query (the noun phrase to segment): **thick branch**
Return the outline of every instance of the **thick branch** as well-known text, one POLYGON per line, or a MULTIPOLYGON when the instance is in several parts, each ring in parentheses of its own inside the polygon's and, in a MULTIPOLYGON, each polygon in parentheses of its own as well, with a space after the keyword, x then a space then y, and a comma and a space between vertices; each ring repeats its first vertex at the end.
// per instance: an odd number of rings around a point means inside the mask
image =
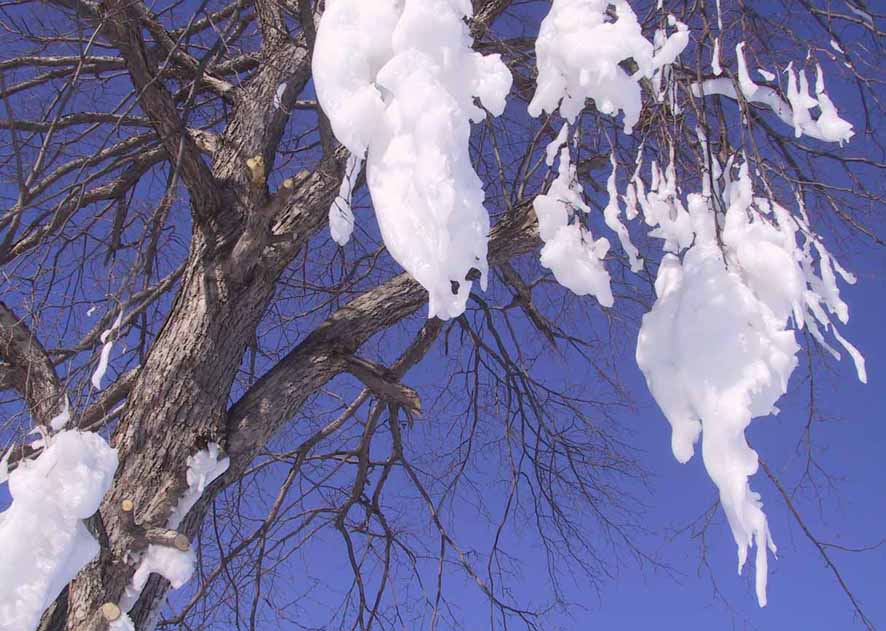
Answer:
POLYGON ((46 425, 56 412, 63 392, 62 386, 46 351, 29 327, 4 303, 0 302, 0 356, 10 365, 5 375, 9 381, 25 400, 34 423, 46 425))
MULTIPOLYGON (((427 295, 424 289, 407 274, 402 274, 358 297, 335 313, 306 338, 279 363, 259 380, 231 409, 228 416, 228 453, 232 461, 227 480, 235 479, 277 430, 297 413, 310 395, 338 374, 348 370, 348 363, 342 356, 355 353, 369 338, 419 311, 426 304, 427 295)), ((535 218, 530 206, 522 206, 493 229, 489 245, 490 263, 494 265, 536 247, 538 240, 535 218)))
POLYGON ((104 3, 107 31, 123 56, 134 84, 139 92, 139 100, 142 107, 149 116, 169 156, 180 169, 182 177, 191 195, 193 210, 198 221, 205 225, 213 225, 217 221, 215 216, 221 207, 221 198, 218 185, 209 168, 203 161, 198 148, 185 129, 172 96, 157 76, 156 70, 152 65, 139 28, 142 16, 143 5, 139 2, 134 3, 121 0, 108 0, 104 3))

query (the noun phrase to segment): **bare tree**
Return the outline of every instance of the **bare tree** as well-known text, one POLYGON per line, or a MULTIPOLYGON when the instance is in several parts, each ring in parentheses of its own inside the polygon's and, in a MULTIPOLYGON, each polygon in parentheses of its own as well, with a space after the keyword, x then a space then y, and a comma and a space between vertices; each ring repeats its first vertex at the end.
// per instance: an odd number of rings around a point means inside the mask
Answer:
MULTIPOLYGON (((337 144, 313 94, 311 58, 323 1, 295 0, 203 0, 150 6, 140 0, 15 0, 3 3, 0 71, 3 301, 0 305, 0 385, 14 396, 4 402, 11 466, 40 452, 23 441, 31 427, 47 427, 68 396, 76 428, 108 435, 120 458, 114 482, 91 524, 102 550, 45 612, 43 631, 102 629, 131 583, 138 556, 153 542, 198 548, 199 575, 166 607, 169 582, 153 574, 129 614, 137 628, 206 628, 228 621, 245 628, 267 628, 273 619, 299 621, 283 587, 291 559, 310 544, 334 539, 351 571, 329 628, 436 628, 456 623, 442 577, 462 572, 490 602, 490 629, 517 620, 535 629, 545 608, 513 599, 508 585, 515 560, 498 539, 482 558, 460 543, 454 497, 469 497, 499 533, 514 522, 534 528, 544 545, 555 591, 562 559, 597 582, 610 578, 606 546, 656 563, 634 544, 641 506, 621 492, 625 481, 644 474, 609 419, 630 402, 618 376, 617 347, 651 303, 657 263, 649 239, 636 234, 646 267, 632 275, 627 253, 613 249, 607 257, 617 301, 613 310, 567 295, 536 262, 540 240, 532 201, 551 183, 544 147, 557 135, 557 116, 531 119, 524 113, 535 89, 535 38, 548 1, 476 0, 469 26, 476 51, 500 54, 515 78, 506 115, 473 126, 471 151, 492 219, 489 291, 471 294, 467 314, 447 322, 425 319, 427 292, 389 258, 370 213, 364 178, 357 178, 355 238, 343 249, 329 239, 326 221, 346 174, 348 152, 337 144), (215 443, 231 461, 174 533, 162 530, 187 487, 188 458, 215 443), (108 385, 99 392, 89 385, 100 346, 115 341, 108 385), (573 384, 550 379, 544 367, 552 362, 583 363, 587 372, 573 384), (495 485, 505 503, 487 502, 482 484, 495 485), (497 472, 484 480, 483 461, 497 472)), ((882 174, 882 17, 857 0, 845 2, 723 0, 720 18, 712 1, 680 0, 665 7, 690 29, 692 43, 670 70, 665 98, 645 84, 643 111, 631 137, 589 100, 579 119, 577 172, 593 208, 602 210, 612 154, 622 186, 634 169, 639 148, 700 190, 707 165, 743 153, 774 198, 803 201, 813 223, 846 244, 883 247, 876 216, 883 204, 882 174), (691 86, 709 79, 716 36, 726 79, 738 85, 734 46, 744 40, 746 57, 761 69, 824 63, 851 104, 858 137, 844 150, 794 135, 767 105, 740 96, 698 97, 691 86)), ((667 14, 651 2, 632 2, 648 34, 667 25, 667 14)), ((820 541, 816 543, 865 626, 873 628, 820 541)), ((781 77, 767 83, 783 94, 781 77)))

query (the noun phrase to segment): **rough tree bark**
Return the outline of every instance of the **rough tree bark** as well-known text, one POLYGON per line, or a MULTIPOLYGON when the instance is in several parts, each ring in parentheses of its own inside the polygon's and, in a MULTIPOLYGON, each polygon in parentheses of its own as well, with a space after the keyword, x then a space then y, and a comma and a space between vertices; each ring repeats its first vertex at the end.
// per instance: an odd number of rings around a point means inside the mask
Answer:
MULTIPOLYGON (((326 212, 338 191, 346 154, 339 150, 327 156, 314 172, 295 177, 292 187, 270 195, 265 185, 291 108, 310 77, 310 52, 304 35, 288 37, 280 5, 272 0, 255 0, 265 64, 233 98, 233 117, 216 143, 210 168, 183 122, 171 95, 159 79, 158 56, 147 49, 139 28, 145 25, 166 47, 166 53, 202 75, 196 61, 176 56, 176 45, 140 1, 61 2, 88 19, 119 50, 139 95, 139 101, 189 191, 194 227, 188 260, 172 309, 130 390, 125 411, 112 437, 121 461, 113 484, 99 511, 104 542, 100 558, 87 566, 43 618, 40 631, 97 631, 107 625, 99 613, 104 602, 118 603, 136 568, 125 560, 134 543, 119 507, 125 499, 134 502, 136 521, 146 527, 163 527, 185 488, 186 459, 211 441, 220 444, 232 459, 229 472, 208 491, 186 521, 185 534, 194 536, 215 493, 237 477, 278 429, 297 413, 309 394, 349 367, 344 357, 355 352, 369 337, 420 309, 426 301, 425 291, 405 274, 349 303, 297 346, 276 368, 266 375, 228 412, 227 403, 235 375, 257 326, 274 295, 275 284, 282 271, 326 221, 326 212), (261 155, 265 171, 257 176, 246 165, 246 160, 261 155), (274 94, 284 82, 283 107, 274 106, 274 94)), ((492 261, 502 261, 535 245, 534 226, 526 208, 496 229, 490 248, 492 261)), ((169 584, 154 576, 130 615, 137 628, 148 628, 169 584)), ((481 33, 511 2, 492 0, 478 3, 474 30, 481 33)), ((47 371, 41 387, 53 382, 47 371)), ((35 401, 53 394, 34 393, 35 401)))

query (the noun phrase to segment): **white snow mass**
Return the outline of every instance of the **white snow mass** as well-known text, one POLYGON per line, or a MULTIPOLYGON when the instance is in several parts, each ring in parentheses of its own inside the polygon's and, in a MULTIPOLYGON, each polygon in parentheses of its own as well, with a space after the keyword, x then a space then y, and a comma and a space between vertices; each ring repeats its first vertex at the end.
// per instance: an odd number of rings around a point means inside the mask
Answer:
MULTIPOLYGON (((465 19, 473 14, 469 0, 415 0, 391 1, 337 0, 329 2, 320 24, 313 62, 318 98, 339 140, 357 157, 367 156, 367 182, 384 242, 392 257, 429 292, 429 317, 451 318, 463 313, 472 282, 466 279, 475 269, 485 289, 489 224, 482 183, 473 169, 469 153, 470 123, 482 121, 487 114, 473 103, 476 97, 493 116, 501 115, 513 79, 498 55, 484 56, 473 51, 465 19)), ((338 224, 333 235, 340 242, 347 230, 338 224)))
POLYGON ((624 112, 624 131, 629 134, 638 120, 642 104, 639 80, 674 62, 688 43, 688 31, 684 25, 674 21, 677 31, 661 43, 657 54, 652 43, 643 35, 636 15, 625 0, 554 0, 549 13, 542 22, 536 44, 538 71, 536 92, 529 106, 529 114, 537 118, 542 112, 552 113, 558 109, 566 121, 573 122, 585 106, 586 99, 593 99, 597 110, 605 114, 617 115, 619 111, 624 112), (619 64, 631 58, 639 69, 632 76, 619 64), (615 8, 615 19, 607 13, 610 6, 615 8))
MULTIPOLYGON (((799 350, 793 329, 807 326, 818 341, 825 343, 814 322, 832 328, 837 341, 844 342, 824 311, 825 307, 845 322, 848 317, 834 280, 832 257, 809 231, 804 220, 795 220, 787 210, 765 198, 754 196, 747 163, 743 162, 736 181, 730 180, 730 166, 722 171, 727 185, 718 193, 729 206, 722 220, 722 247, 717 243, 710 197, 695 194, 689 195, 687 217, 694 239, 681 260, 677 254, 686 241, 663 258, 655 285, 657 300, 651 312, 644 316, 637 345, 637 360, 652 393, 672 427, 672 449, 679 462, 689 461, 701 435, 704 465, 719 490, 720 498, 738 548, 738 567, 740 573, 751 545, 756 545, 756 592, 761 607, 766 605, 767 548, 776 553, 759 495, 747 483, 758 467, 757 453, 748 446, 744 433, 753 418, 777 413, 776 402, 785 393, 799 350), (814 272, 813 247, 818 257, 820 276, 814 272)), ((865 380, 863 360, 851 344, 846 348, 855 361, 861 381, 865 380)))
POLYGON ((102 498, 110 486, 117 466, 117 453, 97 434, 66 430, 52 437, 45 449, 34 461, 22 461, 8 479, 12 505, 0 517, 0 631, 29 631, 36 628, 43 612, 83 567, 99 554, 99 545, 82 522, 97 511, 102 498))
MULTIPOLYGON (((534 201, 534 208, 538 218, 540 235, 545 244, 541 252, 541 263, 552 270, 558 282, 578 295, 593 295, 604 307, 611 307, 614 301, 610 286, 610 277, 602 262, 610 247, 607 238, 594 240, 590 232, 582 225, 578 211, 589 212, 589 207, 583 202, 581 187, 576 178, 575 168, 571 163, 569 149, 565 146, 560 153, 559 171, 547 194, 537 196, 534 201)), ((559 136, 555 142, 561 141, 559 136)))

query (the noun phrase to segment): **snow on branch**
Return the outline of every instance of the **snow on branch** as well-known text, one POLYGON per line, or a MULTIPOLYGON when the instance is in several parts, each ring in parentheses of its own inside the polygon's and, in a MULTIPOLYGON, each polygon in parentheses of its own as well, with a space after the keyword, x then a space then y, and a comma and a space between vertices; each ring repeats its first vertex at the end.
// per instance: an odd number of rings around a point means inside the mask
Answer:
MULTIPOLYGON (((469 151, 470 123, 482 121, 487 113, 473 103, 476 97, 493 116, 502 114, 513 79, 498 55, 484 56, 473 51, 465 18, 473 17, 469 0, 382 0, 372 3, 361 0, 337 0, 329 2, 318 29, 313 66, 318 99, 338 139, 357 157, 367 156, 367 183, 387 250, 429 293, 429 317, 452 318, 462 313, 474 279, 485 288, 489 226, 482 183, 472 166, 469 151)), ((332 225, 336 242, 346 241, 352 220, 346 211, 332 225)))
POLYGON ((571 163, 569 149, 565 147, 560 151, 559 171, 547 194, 537 196, 533 204, 538 218, 540 235, 545 244, 541 252, 541 264, 552 271, 558 282, 578 295, 593 295, 604 307, 611 307, 614 301, 610 286, 610 277, 603 264, 603 259, 611 246, 606 238, 594 240, 589 230, 581 224, 579 210, 587 214, 590 210, 582 198, 582 190, 577 181, 575 168, 571 163))
POLYGON ((151 573, 156 573, 168 580, 174 589, 180 588, 192 577, 194 569, 195 555, 186 536, 177 531, 185 517, 199 500, 208 486, 226 471, 229 465, 229 458, 223 454, 218 444, 210 443, 206 449, 199 451, 188 458, 186 476, 188 488, 178 501, 167 521, 166 528, 143 527, 134 523, 134 507, 131 502, 124 501, 120 508, 129 531, 133 535, 136 548, 147 546, 140 558, 138 565, 119 605, 123 612, 130 611, 138 599, 151 573))
MULTIPOLYGON (((777 90, 768 86, 756 84, 750 77, 744 55, 742 42, 736 48, 738 63, 740 92, 747 102, 768 106, 782 122, 793 127, 796 138, 805 135, 826 142, 847 143, 854 135, 852 124, 841 118, 837 109, 826 92, 822 67, 816 63, 816 84, 814 97, 809 94, 809 84, 805 70, 795 71, 791 63, 786 69, 788 81, 785 101, 777 90), (811 111, 817 107, 819 113, 815 120, 811 111)), ((727 78, 716 78, 693 84, 691 88, 695 97, 718 95, 738 100, 739 96, 733 81, 727 78)))
MULTIPOLYGON (((751 547, 756 544, 756 590, 760 606, 766 605, 767 549, 776 552, 760 496, 749 487, 749 479, 758 469, 758 459, 743 435, 753 418, 773 414, 797 363, 795 331, 805 327, 823 347, 839 357, 821 332, 830 330, 854 361, 860 381, 867 381, 863 357, 832 324, 831 314, 845 324, 849 313, 839 296, 836 273, 849 283, 855 280, 838 265, 809 226, 801 202, 797 217, 770 198, 755 196, 747 162, 734 156, 724 166, 707 158, 702 191, 683 198, 677 179, 675 149, 671 144, 666 167, 652 160, 648 187, 641 176, 643 148, 638 151, 637 166, 623 197, 628 221, 641 214, 652 236, 662 240, 665 253, 655 286, 658 301, 643 319, 636 356, 652 393, 672 427, 672 446, 676 459, 686 463, 703 433, 703 464, 720 491, 720 498, 738 548, 740 572, 751 547)), ((528 112, 533 116, 557 111, 572 124, 591 99, 601 114, 623 114, 624 131, 629 134, 641 115, 641 81, 659 102, 672 89, 670 67, 689 43, 688 28, 669 15, 672 35, 659 28, 652 43, 646 39, 634 12, 624 0, 554 0, 536 42, 539 81, 528 112)), ((592 294, 606 307, 613 303, 609 276, 603 262, 610 245, 606 239, 593 240, 579 214, 590 212, 572 165, 566 126, 546 150, 549 167, 559 151, 559 171, 548 191, 534 200, 543 245, 541 261, 562 285, 579 295, 592 294)), ((842 144, 853 136, 852 126, 839 116, 825 89, 822 69, 818 65, 814 98, 810 95, 805 72, 788 67, 787 103, 774 88, 752 81, 741 42, 737 47, 738 79, 716 78, 691 86, 694 98, 717 94, 768 106, 799 135, 842 144), (809 111, 818 107, 816 120, 809 111)), ((643 265, 621 220, 614 154, 604 217, 607 226, 615 232, 636 273, 643 265)), ((714 72, 720 75, 719 39, 715 45, 714 72)), ((703 133, 699 132, 700 145, 707 147, 703 133)))
POLYGON ((839 294, 833 269, 837 268, 849 283, 855 280, 838 265, 809 228, 802 213, 799 219, 769 198, 754 196, 747 161, 737 167, 729 166, 722 170, 726 185, 717 193, 728 205, 724 216, 720 216, 722 244, 717 241, 714 209, 709 195, 689 194, 687 216, 693 237, 681 260, 678 249, 664 255, 655 284, 657 300, 651 311, 644 316, 637 345, 637 360, 652 393, 672 427, 672 449, 679 462, 689 461, 701 436, 704 465, 720 492, 720 499, 738 548, 738 567, 741 572, 751 546, 756 545, 756 592, 761 607, 766 605, 767 549, 776 552, 759 494, 751 490, 748 480, 758 470, 758 455, 748 446, 744 433, 753 418, 778 413, 777 402, 786 391, 789 380, 797 364, 795 330, 807 327, 815 338, 827 347, 817 325, 830 329, 854 359, 860 381, 866 381, 863 357, 834 329, 827 310, 845 323, 849 314, 839 294), (738 178, 732 181, 732 169, 738 168, 738 178))
POLYGON ((637 17, 626 0, 554 0, 550 11, 542 23, 536 45, 538 65, 537 89, 529 107, 529 114, 537 118, 542 112, 552 113, 558 109, 566 121, 573 122, 585 107, 587 99, 593 99, 596 109, 602 113, 614 115, 624 112, 624 132, 630 134, 639 117, 642 106, 640 79, 651 78, 664 67, 674 62, 689 42, 687 27, 675 20, 670 20, 677 30, 669 37, 660 37, 657 49, 643 34, 637 17), (637 69, 631 74, 622 67, 627 60, 632 60, 637 69))
POLYGON ((8 480, 12 503, 9 509, 0 515, 0 601, 0 620, 4 621, 4 629, 30 631, 36 628, 44 611, 83 567, 99 554, 99 545, 83 522, 97 511, 102 498, 109 488, 118 463, 116 452, 97 434, 74 431, 65 431, 51 437, 43 452, 34 460, 21 462, 17 469, 10 474, 8 480))

